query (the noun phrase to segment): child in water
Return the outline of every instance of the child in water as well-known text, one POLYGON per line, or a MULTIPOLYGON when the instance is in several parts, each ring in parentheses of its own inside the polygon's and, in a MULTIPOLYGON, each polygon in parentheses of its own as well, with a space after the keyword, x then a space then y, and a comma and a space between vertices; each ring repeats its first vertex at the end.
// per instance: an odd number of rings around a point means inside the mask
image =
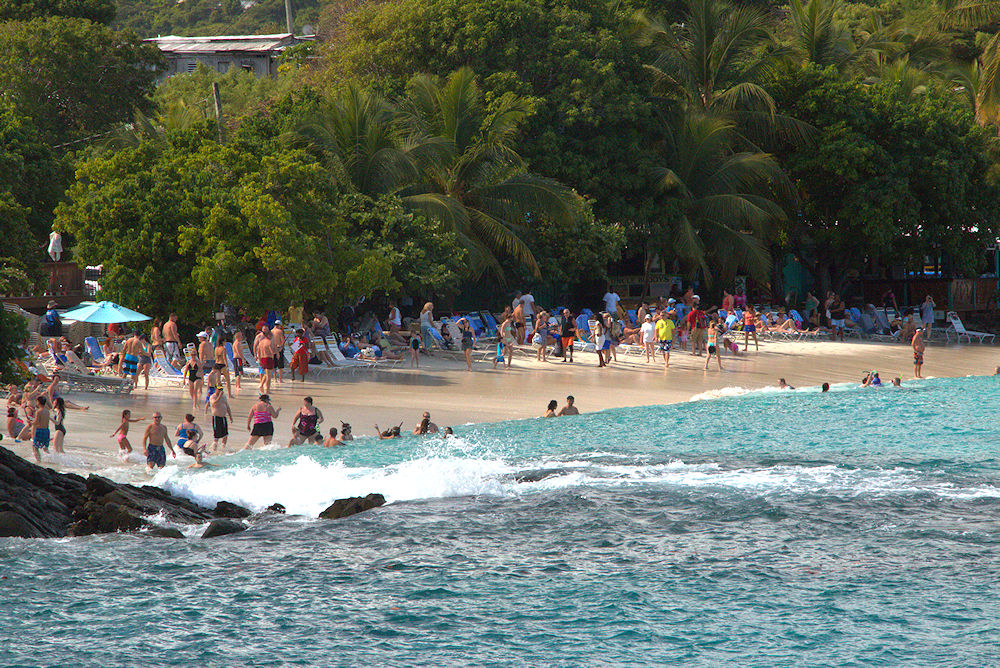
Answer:
POLYGON ((120 456, 124 461, 132 451, 132 448, 127 437, 130 423, 142 421, 146 418, 130 419, 131 411, 127 409, 122 411, 122 420, 120 426, 109 436, 116 439, 119 445, 120 451, 120 456))

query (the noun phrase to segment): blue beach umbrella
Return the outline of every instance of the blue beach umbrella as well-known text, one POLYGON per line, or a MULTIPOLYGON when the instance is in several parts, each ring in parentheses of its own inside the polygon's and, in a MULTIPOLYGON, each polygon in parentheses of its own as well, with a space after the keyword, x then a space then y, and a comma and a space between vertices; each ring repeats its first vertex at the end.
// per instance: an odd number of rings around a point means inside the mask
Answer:
POLYGON ((77 307, 62 314, 63 319, 92 323, 120 323, 150 320, 151 317, 108 301, 100 302, 83 302, 77 307))

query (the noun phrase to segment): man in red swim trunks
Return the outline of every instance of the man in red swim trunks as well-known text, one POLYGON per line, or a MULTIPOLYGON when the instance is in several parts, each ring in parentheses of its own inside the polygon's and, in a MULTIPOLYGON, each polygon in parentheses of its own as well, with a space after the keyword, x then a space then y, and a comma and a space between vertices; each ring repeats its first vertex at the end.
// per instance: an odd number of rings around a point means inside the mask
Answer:
POLYGON ((260 394, 269 394, 272 376, 275 365, 275 352, 270 330, 265 326, 261 331, 255 342, 254 353, 262 372, 259 388, 260 394))

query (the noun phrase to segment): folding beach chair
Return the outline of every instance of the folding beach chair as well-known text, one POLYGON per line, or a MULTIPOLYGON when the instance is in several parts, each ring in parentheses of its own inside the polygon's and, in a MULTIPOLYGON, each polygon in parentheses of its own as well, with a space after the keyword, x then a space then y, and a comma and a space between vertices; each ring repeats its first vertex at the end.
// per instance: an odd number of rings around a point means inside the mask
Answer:
POLYGON ((992 344, 995 338, 995 334, 970 330, 966 329, 957 313, 953 311, 949 311, 946 315, 946 320, 950 323, 946 333, 953 331, 956 335, 958 341, 961 342, 962 336, 971 343, 973 338, 976 338, 978 343, 982 344, 988 338, 992 344))
POLYGON ((84 340, 85 345, 87 350, 94 362, 99 364, 104 362, 104 354, 96 338, 92 336, 88 336, 84 340))

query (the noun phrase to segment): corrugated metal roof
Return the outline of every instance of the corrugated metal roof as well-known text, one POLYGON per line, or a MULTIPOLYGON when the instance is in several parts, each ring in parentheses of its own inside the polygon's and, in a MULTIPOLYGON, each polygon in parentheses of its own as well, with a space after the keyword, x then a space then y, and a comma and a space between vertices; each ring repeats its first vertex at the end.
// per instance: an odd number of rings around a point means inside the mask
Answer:
POLYGON ((216 36, 197 37, 171 36, 152 38, 144 41, 154 42, 164 53, 179 54, 204 54, 226 52, 255 52, 262 53, 280 51, 292 45, 296 42, 294 35, 287 33, 280 34, 258 35, 216 36))

